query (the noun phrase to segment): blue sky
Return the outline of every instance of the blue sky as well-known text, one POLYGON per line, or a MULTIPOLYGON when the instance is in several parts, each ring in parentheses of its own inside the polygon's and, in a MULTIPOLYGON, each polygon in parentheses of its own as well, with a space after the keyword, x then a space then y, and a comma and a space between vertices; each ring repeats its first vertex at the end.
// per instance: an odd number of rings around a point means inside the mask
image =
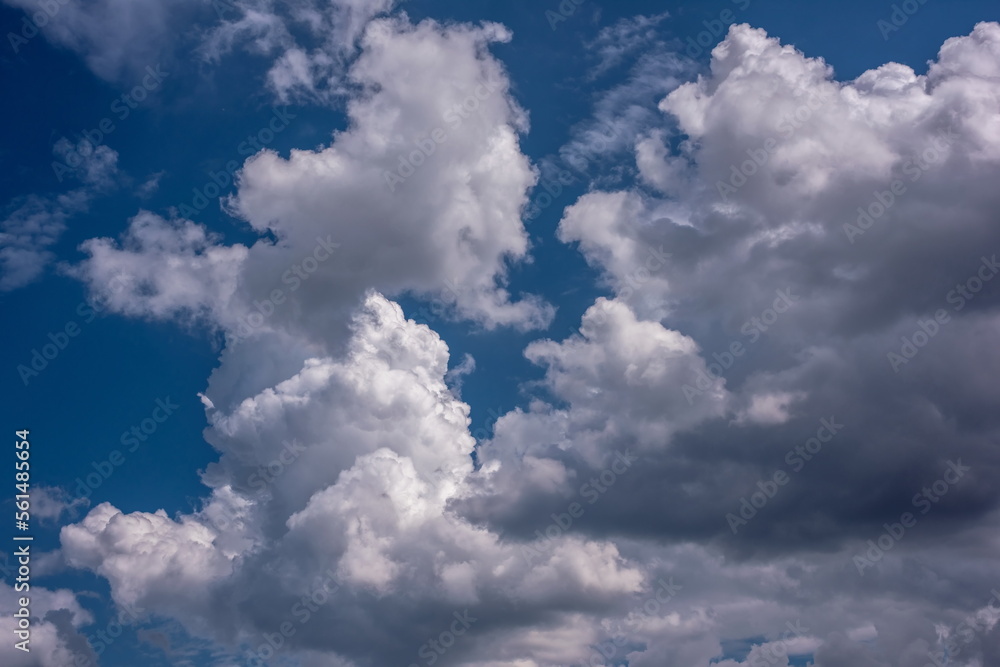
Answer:
MULTIPOLYGON (((996 616, 988 601, 996 582, 997 436, 994 341, 998 306, 990 257, 1000 246, 995 185, 1000 166, 1000 29, 995 2, 807 3, 754 0, 678 3, 525 2, 100 0, 84 8, 55 0, 36 30, 34 0, 2 0, 0 66, 7 98, 0 147, 0 295, 5 315, 7 428, 31 430, 37 611, 32 654, 1 646, 4 665, 245 665, 282 623, 280 614, 331 567, 341 582, 332 599, 284 640, 271 665, 430 665, 422 644, 464 609, 484 619, 433 660, 458 665, 650 665, 922 665, 946 644, 938 631, 978 617, 973 640, 952 643, 949 666, 998 658, 996 616), (565 530, 557 518, 627 449, 641 460, 565 530), (831 415, 847 424, 811 465, 795 470, 793 451, 831 415), (149 610, 105 648, 96 635, 128 604, 149 610), (639 621, 629 615, 667 577, 683 591, 639 621), (257 489, 246 482, 288 453, 289 441, 305 451, 257 489), (436 145, 393 190, 385 179, 423 145, 436 145), (238 344, 240 324, 277 290, 282 298, 238 344), (772 150, 760 151, 796 109, 807 118, 772 150), (940 478, 945 486, 924 518, 914 497, 940 478), (912 531, 898 539, 889 529, 907 510, 918 515, 912 531), (767 497, 751 518, 739 508, 758 491, 767 497), (952 481, 947 465, 961 458, 973 471, 952 481), (885 529, 892 553, 866 557, 885 529), (532 555, 554 520, 559 536, 532 555), (744 169, 730 199, 718 189, 744 169), (788 637, 785 623, 798 621, 811 629, 788 637), (878 221, 858 230, 859 207, 878 221)), ((0 602, 9 621, 15 595, 6 584, 0 602)))

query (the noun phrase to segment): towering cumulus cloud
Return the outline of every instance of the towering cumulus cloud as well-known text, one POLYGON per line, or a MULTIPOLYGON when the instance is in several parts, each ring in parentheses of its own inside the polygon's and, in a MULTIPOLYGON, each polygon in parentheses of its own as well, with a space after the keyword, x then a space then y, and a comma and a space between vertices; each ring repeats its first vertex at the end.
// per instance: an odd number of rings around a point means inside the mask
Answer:
POLYGON ((84 245, 91 257, 77 272, 118 311, 161 318, 192 312, 234 335, 248 336, 246 320, 255 333, 281 329, 323 344, 370 287, 388 294, 412 293, 438 298, 456 313, 490 328, 506 324, 530 329, 547 323, 552 309, 533 296, 514 301, 503 287, 509 262, 525 259, 529 243, 519 215, 535 175, 518 146, 518 132, 527 129, 525 115, 507 93, 509 84, 501 65, 485 52, 489 42, 509 40, 511 35, 498 25, 442 27, 430 21, 413 26, 401 18, 372 22, 363 40, 364 51, 351 68, 351 78, 364 91, 347 106, 351 125, 326 147, 316 151, 294 150, 288 160, 266 150, 245 163, 230 208, 268 238, 251 247, 222 247, 195 223, 143 213, 136 217, 121 242, 97 238, 84 245), (295 306, 279 305, 281 314, 272 316, 264 302, 276 289, 291 294, 295 306), (127 288, 110 294, 110 276, 122 273, 135 278, 127 288))
POLYGON ((579 336, 530 346, 526 356, 545 368, 545 383, 557 400, 503 416, 485 452, 479 494, 455 504, 466 516, 527 539, 573 496, 596 500, 576 531, 615 542, 632 559, 656 555, 681 570, 694 598, 675 623, 695 623, 707 605, 715 614, 679 642, 648 629, 646 649, 629 655, 630 664, 704 665, 722 652, 709 645, 695 651, 696 638, 768 637, 745 662, 786 665, 784 655, 813 656, 816 665, 923 665, 952 640, 952 665, 996 661, 995 540, 998 465, 995 373, 1000 363, 993 340, 1000 320, 991 281, 999 272, 1000 25, 983 22, 968 36, 948 40, 925 76, 890 63, 846 83, 835 80, 831 67, 745 25, 735 26, 713 52, 710 72, 670 93, 660 104, 665 122, 639 138, 634 149, 641 187, 588 193, 566 211, 558 232, 604 274, 617 296, 587 312, 579 336), (613 454, 631 447, 643 463, 617 480, 603 471, 613 454), (979 618, 972 632, 966 624, 961 658, 955 658, 955 628, 966 618, 979 618), (941 587, 913 585, 914 568, 935 572, 941 587))
MULTIPOLYGON (((194 322, 224 334, 223 354, 204 392, 208 439, 219 457, 201 474, 208 491, 198 512, 172 517, 162 511, 124 513, 105 502, 62 530, 62 558, 107 579, 116 604, 176 620, 249 664, 266 664, 275 655, 306 665, 921 667, 942 654, 941 664, 972 667, 1000 661, 996 585, 999 490, 997 300, 986 286, 1000 272, 1000 24, 980 23, 970 35, 948 40, 925 75, 893 63, 840 82, 822 59, 814 59, 752 27, 735 25, 712 53, 711 69, 659 102, 660 125, 644 127, 633 145, 637 184, 630 188, 590 191, 566 209, 557 230, 612 287, 583 314, 579 331, 563 340, 536 340, 524 352, 540 368, 537 399, 498 418, 492 438, 478 446, 470 434, 470 409, 446 384, 450 351, 435 331, 407 319, 393 299, 408 295, 441 300, 450 316, 483 328, 545 329, 554 309, 543 298, 508 291, 510 267, 529 260, 529 240, 521 221, 537 173, 519 147, 528 114, 513 100, 506 71, 488 50, 513 38, 503 25, 412 23, 404 16, 376 18, 342 37, 359 48, 356 59, 345 52, 348 125, 328 145, 283 156, 266 149, 245 162, 227 210, 245 221, 261 238, 250 246, 224 244, 198 222, 137 214, 120 240, 98 238, 84 244, 87 257, 73 271, 110 310, 131 317, 194 322), (963 626, 961 650, 941 653, 963 626)), ((83 612, 50 620, 66 643, 74 640, 83 612)), ((359 25, 390 6, 357 13, 359 25)), ((234 41, 249 25, 229 25, 234 41)))
POLYGON ((287 160, 267 151, 247 161, 230 208, 270 239, 248 246, 226 246, 195 222, 139 213, 121 240, 95 239, 84 244, 89 256, 75 271, 112 310, 130 316, 203 322, 226 333, 228 345, 204 395, 210 425, 205 436, 221 455, 202 475, 212 492, 198 513, 171 519, 162 512, 125 514, 104 503, 61 535, 66 561, 108 578, 116 603, 179 619, 191 633, 216 640, 248 659, 266 659, 278 644, 317 664, 408 664, 433 655, 477 661, 484 655, 508 655, 502 661, 528 660, 541 642, 557 661, 577 661, 600 635, 599 615, 643 587, 646 578, 608 542, 573 536, 559 538, 550 553, 531 562, 513 544, 449 511, 449 503, 468 494, 473 465, 468 409, 446 386, 448 350, 435 333, 404 318, 401 309, 375 290, 440 298, 458 316, 492 326, 537 327, 551 316, 550 307, 532 296, 514 302, 502 287, 509 262, 525 259, 529 246, 519 215, 536 176, 517 146, 527 118, 508 95, 506 75, 485 47, 511 35, 499 25, 451 27, 388 18, 369 25, 350 77, 367 91, 349 104, 350 126, 323 149, 293 152, 287 160), (313 597, 337 602, 319 607, 313 597), (445 633, 444 644, 426 642, 445 633))
MULTIPOLYGON (((613 544, 566 535, 536 564, 522 558, 518 547, 446 510, 448 502, 467 494, 474 441, 468 433, 468 407, 453 397, 445 385, 447 346, 428 328, 404 320, 399 307, 372 292, 353 321, 353 335, 342 358, 308 358, 296 374, 242 402, 231 412, 210 410, 207 437, 222 456, 203 476, 213 491, 200 513, 173 520, 162 514, 123 514, 108 504, 99 505, 81 523, 65 528, 61 538, 68 562, 108 577, 116 602, 177 617, 194 633, 245 643, 252 653, 269 655, 268 635, 296 650, 341 657, 353 664, 411 663, 423 643, 455 626, 456 614, 476 629, 450 649, 456 656, 489 654, 494 643, 516 659, 530 655, 533 638, 574 622, 586 637, 599 629, 572 610, 607 607, 643 586, 643 573, 624 563, 613 544), (321 606, 308 603, 313 596, 334 602, 321 606), (405 331, 405 346, 392 338, 405 331)), ((570 661, 583 647, 569 644, 560 654, 570 661)))

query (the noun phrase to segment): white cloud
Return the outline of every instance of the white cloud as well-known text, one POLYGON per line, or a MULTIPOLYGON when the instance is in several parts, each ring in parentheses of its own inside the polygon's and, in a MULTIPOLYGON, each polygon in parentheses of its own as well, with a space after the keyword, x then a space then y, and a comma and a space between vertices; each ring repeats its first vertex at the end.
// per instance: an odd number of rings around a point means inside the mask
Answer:
POLYGON ((213 543, 216 536, 210 529, 188 518, 175 523, 164 512, 124 514, 105 502, 93 509, 81 523, 64 527, 61 532, 62 549, 68 564, 74 567, 89 569, 107 578, 111 586, 115 602, 128 608, 152 609, 165 614, 187 613, 205 603, 211 592, 211 585, 232 571, 232 563, 213 543))
POLYGON ((208 33, 201 52, 210 60, 217 61, 241 43, 253 52, 275 56, 266 78, 271 91, 282 104, 301 99, 326 103, 346 93, 344 75, 348 62, 357 54, 357 43, 369 22, 377 16, 389 13, 396 5, 395 0, 305 0, 288 5, 270 0, 234 0, 226 5, 223 20, 208 33), (303 32, 308 36, 305 44, 295 35, 303 32), (238 15, 230 19, 230 11, 238 15))
MULTIPOLYGON (((170 520, 163 512, 123 514, 106 503, 94 509, 83 522, 62 530, 62 546, 67 562, 108 577, 115 601, 179 618, 193 634, 226 640, 234 623, 240 637, 253 644, 285 619, 262 613, 268 609, 289 609, 328 570, 337 576, 336 603, 315 612, 324 620, 303 627, 289 643, 353 660, 357 651, 405 661, 426 639, 412 622, 416 613, 446 629, 454 611, 467 609, 473 617, 513 605, 558 617, 566 608, 607 607, 641 588, 644 574, 623 561, 614 545, 572 537, 557 540, 555 549, 533 566, 497 535, 468 523, 447 509, 450 501, 466 493, 474 439, 468 434, 469 408, 452 396, 446 385, 447 346, 427 327, 403 320, 398 306, 373 293, 354 319, 353 334, 343 358, 310 358, 294 376, 243 401, 232 412, 209 411, 211 426, 206 435, 222 456, 203 476, 214 491, 201 513, 170 520), (385 619, 382 639, 358 648, 351 639, 371 629, 373 618, 385 619), (329 622, 347 599, 354 599, 351 612, 332 627, 329 622), (210 620, 221 604, 237 613, 217 624, 210 620), (238 612, 240 599, 253 599, 255 605, 238 612), (403 345, 393 339, 400 328, 407 330, 403 345)), ((534 633, 533 623, 510 618, 501 624, 522 659, 531 659, 518 637, 534 633)), ((499 622, 482 619, 484 629, 499 622)), ((584 622, 571 613, 566 622, 584 622)), ((479 641, 470 633, 469 649, 479 641)), ((576 645, 568 657, 586 649, 576 645)))
POLYGON ((602 29, 589 45, 598 60, 585 77, 588 82, 599 81, 606 72, 618 68, 626 71, 612 85, 596 94, 591 118, 581 121, 571 128, 569 140, 559 150, 558 161, 550 158, 543 162, 543 171, 548 181, 557 180, 559 170, 566 170, 602 188, 619 185, 629 174, 632 166, 620 159, 644 139, 649 127, 658 121, 655 103, 693 74, 694 65, 676 53, 669 42, 663 38, 661 24, 667 17, 666 12, 656 15, 624 18, 602 29))
POLYGON ((7 5, 25 10, 27 16, 41 15, 47 18, 42 21, 32 21, 51 42, 80 54, 94 73, 107 80, 129 80, 140 73, 149 65, 155 65, 167 57, 167 46, 174 35, 203 5, 196 0, 177 0, 171 3, 160 0, 98 0, 85 6, 72 2, 56 1, 42 4, 32 0, 2 0, 7 5))
POLYGON ((76 144, 64 137, 56 142, 53 147, 53 152, 59 159, 58 166, 61 170, 56 172, 60 182, 65 173, 71 173, 85 184, 97 190, 106 189, 113 185, 117 174, 117 152, 105 145, 94 146, 87 138, 82 139, 76 144))
MULTIPOLYGON (((982 246, 997 243, 996 54, 1000 26, 982 23, 972 36, 949 42, 926 78, 892 64, 841 84, 827 67, 759 31, 738 25, 714 52, 712 73, 666 96, 662 126, 636 123, 641 175, 674 197, 661 199, 641 190, 588 193, 565 213, 558 237, 577 244, 615 291, 584 314, 579 335, 530 344, 525 355, 545 370, 532 403, 498 419, 493 440, 474 452, 468 408, 448 387, 448 347, 379 292, 441 298, 481 326, 542 326, 552 313, 536 300, 516 301, 502 288, 512 261, 527 260, 528 242, 518 216, 536 176, 517 144, 527 116, 509 99, 507 79, 487 44, 511 38, 505 29, 377 19, 368 26, 349 76, 367 92, 347 105, 351 124, 327 146, 282 156, 265 151, 246 163, 230 209, 277 241, 226 247, 193 222, 139 214, 122 241, 92 240, 80 274, 100 297, 120 271, 136 278, 110 306, 120 313, 169 319, 195 313, 234 336, 253 305, 280 288, 285 296, 238 346, 228 345, 204 392, 209 440, 220 456, 202 475, 211 492, 200 512, 171 518, 161 512, 124 514, 105 503, 61 534, 65 559, 109 578, 115 599, 178 618, 193 633, 228 645, 259 646, 327 576, 339 585, 287 643, 304 664, 406 663, 465 609, 478 621, 448 657, 461 665, 520 667, 583 663, 616 634, 628 638, 614 653, 636 667, 710 664, 736 643, 814 651, 818 667, 920 665, 939 634, 934 623, 953 622, 984 604, 968 597, 995 573, 997 516, 985 513, 994 496, 996 312, 986 294, 936 334, 941 353, 924 350, 902 378, 885 365, 885 352, 926 313, 946 306, 950 279, 976 271, 982 246), (909 480, 939 474, 942 444, 977 462, 976 474, 949 494, 949 511, 929 518, 865 577, 856 574, 850 560, 913 493, 909 480), (725 519, 832 416, 848 425, 792 483, 781 488, 738 537, 725 519), (851 244, 842 227, 919 152, 950 131, 955 137, 880 223, 851 244), (392 190, 384 177, 439 125, 448 137, 392 190), (723 201, 717 186, 773 136, 777 141, 754 175, 723 201), (639 458, 591 503, 585 501, 622 449, 639 458), (458 124, 446 115, 485 82, 501 84, 458 124), (654 597, 661 577, 676 577, 685 589, 667 604, 654 597), (293 289, 281 277, 312 254, 316 267, 293 289), (778 291, 798 293, 794 309, 770 308, 778 291), (667 150, 674 122, 687 135, 677 156, 667 150), (789 134, 781 124, 805 105, 810 116, 789 134), (583 519, 561 529, 572 503, 582 499, 583 519), (725 366, 724 378, 697 385, 712 364, 725 366), (323 261, 313 254, 326 238, 339 245, 323 261), (808 630, 787 641, 780 634, 799 619, 808 630), (923 270, 932 257, 946 282, 923 270), (913 572, 934 584, 914 591, 913 572), (693 401, 683 390, 689 382, 701 389, 693 401)), ((993 657, 996 629, 980 650, 993 657)))
POLYGON ((290 3, 267 0, 96 0, 83 9, 75 3, 58 0, 40 5, 34 0, 2 0, 6 5, 25 10, 25 21, 54 44, 78 53, 94 73, 107 81, 135 83, 147 66, 174 63, 179 51, 193 49, 214 63, 236 48, 274 57, 267 78, 270 90, 280 100, 302 99, 327 103, 343 93, 341 79, 347 62, 356 54, 356 42, 370 20, 395 8, 395 0, 298 0, 290 3))
MULTIPOLYGON (((788 642, 792 649, 815 653, 816 665, 923 665, 943 606, 972 611, 969 601, 942 602, 990 579, 983 568, 995 552, 980 494, 996 498, 983 480, 972 481, 953 507, 966 521, 959 530, 947 518, 920 520, 925 541, 907 536, 876 574, 858 575, 850 561, 921 485, 916 480, 940 477, 944 457, 962 454, 993 476, 996 421, 978 395, 997 396, 978 379, 997 359, 980 341, 997 321, 996 301, 985 290, 958 310, 946 297, 989 263, 1000 244, 996 223, 999 132, 996 125, 998 24, 980 24, 969 37, 949 40, 925 77, 891 63, 849 82, 836 82, 828 65, 747 26, 736 26, 714 51, 711 72, 670 92, 659 106, 669 116, 639 132, 635 158, 642 178, 669 197, 653 196, 644 188, 589 192, 563 214, 558 236, 578 247, 614 290, 618 328, 589 324, 600 301, 585 316, 579 337, 529 346, 528 356, 547 367, 541 387, 552 395, 498 419, 493 441, 480 452, 485 474, 477 491, 456 505, 464 516, 522 538, 547 527, 599 474, 616 448, 645 449, 642 460, 572 526, 588 537, 612 539, 631 560, 681 571, 694 599, 673 613, 646 618, 630 635, 644 648, 622 649, 633 666, 705 664, 724 655, 721 642, 768 636, 754 656, 774 647, 785 623, 801 617, 815 632, 788 642), (781 471, 831 414, 850 423, 785 486, 734 537, 724 518, 781 471), (895 375, 885 356, 943 307, 950 317, 916 359, 895 375), (845 228, 895 180, 905 181, 906 190, 860 238, 849 239, 845 228), (682 385, 704 365, 714 364, 723 378, 688 405, 682 385), (837 638, 871 622, 879 641, 865 645, 837 638), (942 589, 913 591, 912 568, 934 573, 942 589), (977 426, 967 432, 947 415, 974 416, 977 426), (747 176, 728 190, 718 187, 746 164, 747 176), (837 600, 828 611, 810 600, 832 596, 837 600), (670 257, 655 270, 647 264, 652 254, 670 257)), ((971 664, 996 650, 978 645, 963 658, 971 664)))
POLYGON ((59 195, 49 196, 32 195, 12 202, 7 216, 0 225, 0 292, 14 290, 36 281, 56 257, 50 248, 57 243, 67 227, 67 222, 72 216, 85 212, 96 195, 114 185, 117 169, 117 152, 105 146, 94 148, 85 138, 75 145, 63 137, 53 146, 53 152, 64 159, 69 155, 75 156, 73 167, 65 167, 65 171, 80 179, 84 186, 59 195))
POLYGON ((75 664, 76 656, 94 658, 93 652, 86 647, 86 642, 78 630, 94 622, 93 616, 80 605, 75 594, 67 589, 50 590, 32 583, 29 593, 31 617, 29 651, 25 652, 15 647, 15 643, 22 640, 14 633, 18 622, 14 615, 21 608, 19 600, 25 597, 26 591, 18 591, 4 583, 0 583, 0 630, 7 639, 0 646, 0 660, 7 667, 68 667, 75 664))
POLYGON ((619 65, 628 57, 639 51, 648 50, 652 44, 659 42, 658 25, 670 16, 668 12, 649 16, 641 15, 623 18, 611 25, 601 29, 596 37, 587 44, 588 51, 598 54, 599 62, 591 73, 589 78, 596 78, 619 65))
POLYGON ((143 183, 136 188, 136 193, 141 199, 145 199, 153 195, 159 188, 160 182, 163 176, 167 172, 163 171, 159 171, 150 175, 143 183))
POLYGON ((204 230, 186 220, 168 222, 146 212, 135 217, 120 246, 107 239, 90 240, 83 247, 91 256, 77 271, 95 293, 107 295, 112 311, 168 318, 181 311, 207 316, 212 323, 235 334, 261 301, 278 289, 291 301, 254 329, 257 334, 272 331, 308 332, 314 342, 335 343, 348 313, 369 288, 441 299, 456 315, 490 327, 540 328, 552 318, 552 308, 531 295, 516 302, 504 287, 511 264, 528 259, 528 238, 519 216, 535 175, 518 145, 518 131, 524 129, 523 114, 510 97, 505 72, 486 50, 491 42, 509 40, 509 33, 497 25, 443 27, 429 21, 413 26, 397 18, 374 21, 364 39, 364 51, 351 68, 351 78, 369 92, 347 105, 351 123, 328 147, 313 151, 293 150, 288 160, 265 150, 245 163, 229 208, 258 231, 273 234, 279 242, 260 241, 249 249, 222 246, 204 230), (386 179, 427 142, 435 149, 414 172, 392 190, 386 179), (111 294, 110 277, 125 273, 131 288, 111 294), (437 146, 431 135, 445 137, 437 146))
POLYGON ((41 485, 35 485, 32 491, 31 500, 32 516, 42 521, 58 521, 64 514, 69 513, 74 519, 80 509, 88 506, 90 501, 86 498, 73 498, 63 489, 41 485))
POLYGON ((3 221, 0 233, 0 266, 3 270, 3 275, 0 279, 0 290, 8 291, 22 287, 36 280, 55 256, 48 248, 55 243, 65 230, 70 211, 77 210, 77 202, 67 198, 61 198, 68 206, 60 206, 58 201, 52 201, 39 197, 29 197, 3 221))
POLYGON ((97 238, 87 240, 80 246, 91 258, 81 266, 70 271, 90 284, 91 289, 107 300, 107 306, 113 311, 135 316, 145 316, 157 318, 183 316, 191 318, 206 317, 211 321, 225 321, 226 310, 236 290, 240 267, 247 255, 247 248, 241 245, 225 246, 217 244, 218 238, 201 226, 186 220, 168 221, 148 211, 142 211, 133 218, 120 246, 111 239, 97 238))

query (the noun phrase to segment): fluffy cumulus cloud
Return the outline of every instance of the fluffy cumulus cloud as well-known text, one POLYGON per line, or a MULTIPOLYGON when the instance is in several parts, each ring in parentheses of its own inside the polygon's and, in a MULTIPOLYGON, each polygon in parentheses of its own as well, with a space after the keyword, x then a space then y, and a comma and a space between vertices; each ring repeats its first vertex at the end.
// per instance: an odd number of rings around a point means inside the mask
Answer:
MULTIPOLYGON (((400 307, 372 292, 353 322, 353 335, 342 358, 312 358, 287 379, 246 399, 230 412, 210 408, 207 437, 221 456, 203 475, 213 493, 198 513, 173 519, 161 512, 124 514, 107 504, 98 505, 82 522, 62 529, 62 548, 67 562, 107 576, 117 603, 177 617, 193 632, 256 651, 286 622, 295 632, 286 639, 291 650, 321 652, 359 665, 415 661, 428 639, 450 631, 462 635, 453 653, 479 656, 476 646, 502 639, 510 661, 529 659, 537 633, 570 625, 584 636, 601 634, 595 611, 609 610, 645 585, 644 573, 624 561, 613 543, 563 536, 534 564, 522 556, 518 546, 447 511, 449 502, 468 493, 474 440, 468 433, 468 407, 453 397, 446 385, 447 347, 428 327, 404 320, 400 307), (393 339, 405 329, 405 345, 393 339), (334 603, 317 607, 313 598, 334 603)), ((557 652, 560 661, 577 661, 587 646, 571 642, 557 652)))
MULTIPOLYGON (((817 665, 922 665, 951 640, 952 664, 976 665, 996 654, 995 606, 988 567, 998 547, 988 534, 998 517, 995 387, 987 381, 1000 363, 989 341, 1000 322, 996 286, 1000 230, 997 225, 1000 128, 998 124, 1000 24, 982 22, 970 35, 948 40, 924 76, 890 63, 848 82, 837 81, 830 66, 748 26, 735 26, 712 54, 710 71, 670 92, 659 105, 664 121, 634 143, 641 184, 629 190, 590 192, 566 210, 558 232, 604 274, 635 335, 601 335, 588 312, 578 337, 530 346, 526 356, 546 366, 545 384, 555 399, 503 417, 482 453, 485 495, 455 503, 460 512, 509 533, 528 535, 553 523, 571 499, 592 495, 596 504, 574 525, 590 537, 634 539, 637 552, 650 541, 685 544, 689 539, 734 560, 733 568, 775 575, 744 588, 739 615, 768 620, 768 630, 742 623, 716 605, 711 636, 727 639, 761 636, 814 657, 817 665), (618 478, 606 473, 615 451, 638 451, 641 463, 618 478), (797 617, 819 635, 774 640, 797 617), (817 616, 812 596, 833 594, 838 602, 817 616), (937 574, 935 587, 906 586, 920 572, 937 574), (963 637, 955 650, 955 627, 963 623, 963 637)), ((629 664, 663 664, 661 645, 654 641, 629 664)), ((725 664, 764 664, 767 642, 725 664)), ((708 654, 695 658, 673 655, 665 664, 707 664, 708 654)))
MULTIPOLYGON (((225 330, 229 343, 203 397, 210 424, 205 436, 220 454, 202 477, 212 493, 197 514, 170 518, 161 512, 125 514, 105 503, 62 532, 62 558, 108 578, 116 603, 178 618, 191 631, 239 650, 268 655, 267 637, 288 624, 287 648, 303 659, 359 664, 409 663, 438 651, 476 663, 485 655, 503 655, 496 664, 521 664, 543 646, 554 662, 584 660, 590 642, 604 636, 600 620, 650 583, 610 542, 569 535, 554 541, 545 553, 526 557, 521 546, 450 511, 450 504, 471 492, 475 441, 469 434, 469 408, 448 389, 448 350, 435 333, 404 318, 399 307, 370 288, 440 298, 455 314, 486 326, 534 327, 546 323, 551 310, 535 298, 514 300, 503 287, 510 262, 527 258, 528 242, 519 215, 536 176, 518 147, 518 133, 526 129, 525 116, 508 95, 506 74, 486 50, 489 42, 511 38, 499 25, 449 27, 391 19, 371 24, 350 75, 370 92, 348 106, 352 124, 325 149, 293 152, 288 159, 264 152, 246 164, 230 208, 272 239, 247 247, 224 245, 196 223, 140 213, 120 240, 94 239, 82 246, 89 256, 75 271, 113 311, 144 318, 194 318, 225 330), (430 140, 424 161, 413 157, 430 140), (271 310, 256 308, 275 295, 271 310), (313 598, 339 602, 317 607, 313 598)), ((667 335, 663 346, 685 346, 667 335)))
MULTIPOLYGON (((245 165, 231 208, 259 231, 269 230, 291 248, 310 248, 318 236, 329 235, 345 250, 302 286, 303 302, 329 301, 331 290, 357 292, 371 285, 388 293, 410 292, 439 297, 460 315, 491 327, 498 324, 534 327, 547 323, 551 309, 530 297, 515 302, 503 287, 509 262, 526 259, 529 240, 519 217, 535 175, 518 145, 518 132, 527 128, 524 114, 509 95, 509 83, 501 65, 485 51, 490 42, 510 40, 510 32, 498 25, 443 27, 429 20, 413 26, 402 18, 372 22, 363 40, 364 51, 350 70, 352 79, 373 93, 355 98, 347 105, 352 127, 336 136, 331 146, 319 151, 293 150, 288 160, 266 150, 245 165)), ((275 282, 296 256, 280 248, 249 258, 248 274, 262 287, 275 282)))
MULTIPOLYGON (((1000 25, 986 23, 946 43, 924 76, 892 63, 842 83, 825 63, 748 26, 735 26, 712 54, 711 71, 670 91, 627 135, 640 183, 629 189, 588 192, 565 211, 558 238, 575 245, 615 293, 587 310, 576 335, 531 343, 524 352, 543 374, 528 405, 500 417, 492 438, 478 447, 469 433, 470 410, 449 387, 449 349, 435 332, 406 318, 392 296, 439 298, 456 316, 484 326, 542 327, 552 315, 544 302, 505 290, 511 265, 528 258, 528 238, 519 218, 537 176, 517 144, 527 121, 488 45, 511 37, 500 25, 443 25, 393 16, 344 33, 360 50, 346 74, 364 93, 348 102, 349 125, 327 145, 282 156, 266 150, 245 163, 229 207, 263 237, 252 246, 225 246, 195 222, 140 213, 120 241, 92 239, 77 274, 118 313, 160 319, 193 318, 225 331, 227 344, 205 391, 206 438, 219 455, 201 476, 210 491, 198 512, 176 516, 99 506, 60 535, 65 562, 106 577, 115 601, 176 618, 192 634, 267 660, 280 635, 282 654, 308 665, 456 664, 492 667, 605 664, 749 667, 814 663, 819 667, 924 667, 931 654, 960 667, 982 666, 1000 658, 998 544, 996 348, 1000 154, 1000 25)), ((311 64, 293 56, 288 69, 308 80, 311 64)), ((363 4, 358 25, 386 7, 363 4)), ((641 20, 625 33, 644 35, 652 25, 641 20)), ((602 68, 621 56, 609 47, 602 68)))
POLYGON ((217 236, 208 232, 205 227, 188 220, 166 220, 154 213, 143 211, 134 217, 119 244, 108 238, 89 239, 80 247, 91 258, 81 267, 74 267, 70 272, 99 287, 99 292, 112 310, 125 314, 155 318, 185 315, 191 318, 206 318, 212 321, 223 320, 237 288, 239 270, 247 254, 247 248, 241 245, 227 246, 220 244, 217 236))
MULTIPOLYGON (((794 431, 805 441, 826 417, 845 424, 823 465, 803 470, 813 483, 789 488, 786 521, 757 523, 807 540, 817 518, 800 513, 804 505, 851 529, 890 511, 895 499, 906 498, 909 480, 939 478, 947 462, 939 443, 950 442, 949 455, 976 462, 977 470, 951 498, 956 514, 970 519, 993 506, 987 482, 997 462, 990 443, 997 430, 989 404, 996 393, 978 379, 997 359, 986 341, 997 320, 991 280, 999 271, 995 181, 1000 171, 996 53, 1000 32, 997 24, 980 24, 971 35, 947 41, 926 76, 894 63, 866 73, 853 82, 838 82, 823 60, 809 58, 760 31, 738 25, 714 51, 710 73, 673 91, 659 106, 680 124, 685 196, 660 199, 638 190, 590 193, 566 211, 558 233, 575 244, 642 316, 668 325, 696 339, 712 372, 732 394, 729 436, 712 435, 714 468, 752 461, 755 475, 784 464, 782 455, 794 431), (857 462, 851 481, 828 475, 838 460, 857 462), (651 250, 671 256, 661 270, 647 270, 651 250), (746 453, 746 429, 760 429, 754 435, 756 454, 746 453), (855 488, 878 481, 879 491, 858 497, 855 488), (886 478, 905 460, 911 475, 886 478), (960 429, 953 421, 961 413, 977 426, 960 429), (865 444, 883 442, 877 452, 865 444)), ((674 386, 695 408, 710 396, 704 381, 674 386)), ((728 482, 722 474, 696 506, 707 507, 728 482)), ((707 434, 693 431, 680 440, 701 441, 707 434)), ((728 501, 741 496, 738 485, 722 495, 728 501)))
POLYGON ((633 462, 669 450, 675 434, 710 419, 724 416, 728 397, 721 382, 713 380, 696 406, 689 406, 683 394, 674 390, 682 384, 694 384, 709 373, 694 340, 651 321, 639 321, 625 303, 601 299, 584 315, 580 333, 562 342, 540 341, 528 346, 526 357, 547 369, 544 383, 556 404, 536 400, 527 411, 514 411, 497 420, 494 439, 482 450, 483 472, 480 493, 465 500, 472 516, 496 520, 501 517, 508 528, 532 534, 539 517, 549 516, 538 509, 554 502, 566 504, 565 497, 592 504, 606 493, 632 487, 633 462), (594 477, 588 480, 587 471, 593 471, 594 477))
POLYGON ((373 22, 363 40, 364 51, 351 68, 352 80, 369 92, 349 103, 350 128, 337 134, 329 146, 318 150, 294 150, 287 159, 267 150, 248 160, 240 174, 238 190, 228 206, 267 238, 250 247, 222 245, 193 221, 163 219, 151 213, 138 214, 121 240, 93 239, 82 247, 91 256, 76 272, 98 293, 106 296, 113 310, 159 318, 193 312, 241 340, 279 332, 306 333, 316 343, 327 344, 369 287, 391 294, 409 293, 438 299, 454 314, 488 326, 540 327, 549 320, 552 308, 530 295, 517 299, 504 288, 511 263, 528 259, 528 238, 519 215, 536 175, 518 146, 518 132, 526 129, 524 115, 509 95, 507 75, 486 50, 490 42, 510 39, 509 32, 497 25, 444 27, 429 21, 414 25, 397 18, 373 22), (126 286, 111 284, 117 274, 126 286))

